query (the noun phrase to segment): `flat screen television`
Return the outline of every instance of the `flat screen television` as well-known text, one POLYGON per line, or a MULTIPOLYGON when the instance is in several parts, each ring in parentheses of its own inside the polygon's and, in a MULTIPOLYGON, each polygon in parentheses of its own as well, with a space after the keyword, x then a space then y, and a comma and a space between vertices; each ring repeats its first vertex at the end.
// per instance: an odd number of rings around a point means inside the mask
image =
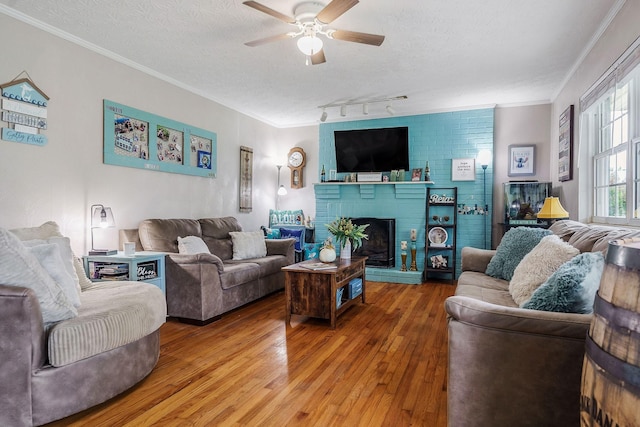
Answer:
POLYGON ((393 128, 386 128, 355 130, 334 131, 337 171, 339 173, 366 172, 382 172, 400 169, 409 170, 408 127, 395 127, 393 128))

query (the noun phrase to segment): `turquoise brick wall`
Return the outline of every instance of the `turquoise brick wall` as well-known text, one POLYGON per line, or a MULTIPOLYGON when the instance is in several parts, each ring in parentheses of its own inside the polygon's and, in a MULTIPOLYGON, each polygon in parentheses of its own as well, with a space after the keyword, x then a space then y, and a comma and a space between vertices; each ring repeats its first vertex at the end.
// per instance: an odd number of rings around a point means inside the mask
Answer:
MULTIPOLYGON (((321 124, 319 128, 319 167, 325 166, 328 179, 330 169, 336 169, 335 151, 333 134, 334 130, 343 130, 407 126, 409 130, 410 168, 424 168, 428 159, 434 188, 458 186, 458 203, 474 207, 483 205, 483 169, 476 164, 476 181, 451 181, 452 158, 475 158, 480 151, 486 149, 493 152, 494 109, 472 110, 380 119, 321 124)), ((316 200, 316 240, 320 242, 328 235, 325 225, 338 216, 396 218, 396 269, 367 269, 367 279, 407 283, 415 283, 420 274, 413 272, 400 272, 400 240, 409 240, 410 228, 418 229, 418 267, 421 272, 424 266, 426 185, 366 185, 338 185, 320 184, 315 186, 316 200)), ((457 265, 458 275, 460 267, 460 251, 463 246, 490 247, 491 231, 493 164, 486 169, 486 202, 489 206, 489 215, 458 215, 457 265)), ((410 180, 410 170, 406 176, 410 180)), ((337 178, 342 180, 340 173, 337 178)))

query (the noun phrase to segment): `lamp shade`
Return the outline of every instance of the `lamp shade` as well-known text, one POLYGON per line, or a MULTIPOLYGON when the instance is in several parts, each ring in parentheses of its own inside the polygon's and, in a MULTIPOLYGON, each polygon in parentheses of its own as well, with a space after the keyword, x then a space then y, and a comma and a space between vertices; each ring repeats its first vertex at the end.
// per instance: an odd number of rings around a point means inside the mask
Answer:
POLYGON ((323 43, 321 39, 317 37, 313 36, 304 36, 297 40, 297 45, 300 51, 306 55, 309 56, 319 52, 323 48, 323 43))
POLYGON ((537 217, 540 219, 560 219, 569 217, 569 213, 564 209, 560 203, 559 198, 555 197, 547 197, 543 205, 542 209, 538 212, 537 217))
POLYGON ((97 205, 92 205, 91 210, 92 210, 91 223, 91 228, 102 228, 115 227, 115 221, 110 207, 105 207, 99 204, 97 205))
POLYGON ((279 196, 283 196, 287 194, 287 192, 286 188, 282 185, 280 185, 278 189, 277 193, 279 196))
POLYGON ((492 153, 488 150, 483 150, 478 153, 477 158, 478 163, 485 169, 490 164, 492 157, 492 153))

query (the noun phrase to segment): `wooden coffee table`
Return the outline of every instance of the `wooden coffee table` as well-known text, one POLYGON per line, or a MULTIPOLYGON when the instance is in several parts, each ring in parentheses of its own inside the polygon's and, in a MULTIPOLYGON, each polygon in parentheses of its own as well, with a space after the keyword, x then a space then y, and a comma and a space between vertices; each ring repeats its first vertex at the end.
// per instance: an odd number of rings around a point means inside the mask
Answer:
MULTIPOLYGON (((306 263, 318 263, 317 259, 309 260, 281 268, 285 275, 286 313, 286 324, 290 325, 292 314, 324 319, 329 319, 331 323, 331 328, 335 329, 337 317, 361 299, 362 303, 366 302, 365 262, 368 257, 352 257, 351 260, 342 260, 338 259, 333 263, 337 268, 328 270, 311 270, 302 266, 306 263), (339 288, 347 286, 353 278, 362 278, 362 293, 354 298, 343 301, 340 307, 336 307, 336 295, 339 288)), ((347 288, 343 294, 347 296, 347 288)))

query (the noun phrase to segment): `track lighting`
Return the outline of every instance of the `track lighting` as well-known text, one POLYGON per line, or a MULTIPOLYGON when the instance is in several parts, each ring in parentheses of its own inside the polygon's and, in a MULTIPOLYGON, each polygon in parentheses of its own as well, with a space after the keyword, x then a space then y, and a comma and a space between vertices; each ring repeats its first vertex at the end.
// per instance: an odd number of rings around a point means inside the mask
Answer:
POLYGON ((409 99, 406 95, 402 95, 402 96, 379 98, 368 99, 360 101, 348 101, 331 103, 319 106, 318 108, 322 108, 322 113, 320 117, 320 122, 325 122, 328 117, 327 108, 338 107, 340 108, 340 117, 346 117, 347 113, 347 106, 360 105, 362 106, 362 115, 369 115, 369 105, 379 103, 386 102, 386 112, 390 115, 395 115, 396 111, 392 106, 392 102, 409 99))

